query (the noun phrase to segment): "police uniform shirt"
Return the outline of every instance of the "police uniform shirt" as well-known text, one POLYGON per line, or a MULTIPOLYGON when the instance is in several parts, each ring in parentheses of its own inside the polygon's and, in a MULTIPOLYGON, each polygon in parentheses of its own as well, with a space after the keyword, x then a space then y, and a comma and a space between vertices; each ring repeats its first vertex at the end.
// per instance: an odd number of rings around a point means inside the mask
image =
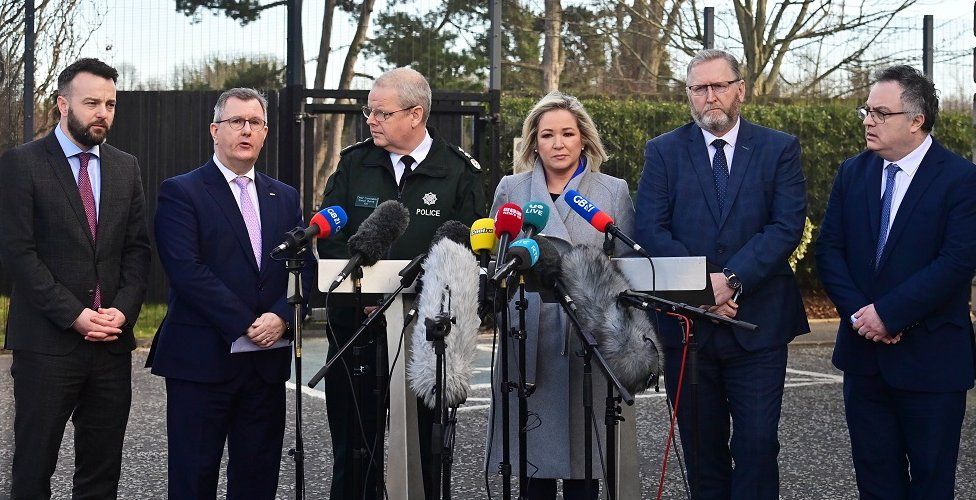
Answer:
MULTIPOLYGON (((418 146, 409 154, 414 160, 413 164, 410 167, 410 171, 416 169, 419 164, 422 163, 429 153, 433 140, 428 131, 425 130, 425 134, 424 138, 418 146)), ((405 165, 401 160, 405 155, 394 153, 389 153, 392 166, 393 164, 397 185, 401 184, 401 180, 405 173, 405 165)))

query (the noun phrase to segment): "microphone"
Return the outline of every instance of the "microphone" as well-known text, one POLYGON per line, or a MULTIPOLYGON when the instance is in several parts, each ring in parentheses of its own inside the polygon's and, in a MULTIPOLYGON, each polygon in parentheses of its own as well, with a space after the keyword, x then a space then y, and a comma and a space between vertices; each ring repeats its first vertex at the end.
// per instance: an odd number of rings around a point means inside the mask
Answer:
POLYGON ((349 238, 348 245, 350 256, 348 263, 340 272, 330 286, 329 292, 333 291, 357 266, 372 266, 388 252, 394 241, 404 233, 409 222, 409 211, 404 205, 395 200, 387 200, 379 205, 361 224, 357 232, 349 238))
POLYGON ((450 310, 447 314, 454 318, 456 323, 446 338, 445 363, 445 378, 447 382, 442 392, 446 406, 455 407, 464 402, 468 393, 477 351, 477 338, 480 321, 478 314, 478 291, 476 277, 479 273, 479 268, 469 249, 450 238, 444 238, 432 246, 423 265, 424 285, 417 297, 416 306, 420 313, 410 341, 412 347, 406 368, 406 375, 412 391, 423 400, 427 407, 434 409, 436 401, 435 385, 436 381, 436 356, 431 342, 427 341, 425 320, 440 315, 445 301, 445 288, 450 290, 450 310))
POLYGON ((545 203, 534 201, 530 201, 523 206, 524 219, 523 226, 525 234, 525 238, 532 238, 533 236, 542 232, 546 226, 549 218, 549 207, 545 203))
POLYGON ((503 264, 499 266, 491 280, 496 283, 510 274, 515 271, 524 271, 534 266, 538 260, 540 253, 539 246, 534 240, 527 238, 523 238, 512 243, 508 251, 508 260, 503 264))
POLYGON ((552 243, 544 238, 538 238, 541 257, 535 269, 544 285, 551 286, 570 303, 575 299, 578 307, 572 308, 584 329, 593 335, 613 372, 624 387, 633 393, 644 391, 659 372, 660 366, 657 333, 647 315, 618 304, 617 295, 630 287, 625 278, 599 248, 581 245, 575 246, 564 255, 560 256, 552 243))
POLYGON ((496 263, 500 263, 504 261, 509 242, 521 232, 523 221, 523 214, 521 209, 517 204, 509 202, 501 206, 496 214, 494 221, 494 232, 495 236, 499 241, 497 246, 496 263))
POLYGON ((479 316, 483 318, 490 314, 488 296, 488 282, 487 271, 490 259, 490 253, 495 250, 495 246, 498 241, 494 235, 494 220, 491 218, 483 218, 477 220, 472 224, 470 234, 470 246, 477 256, 480 269, 479 278, 479 290, 478 294, 479 316))
POLYGON ((271 258, 278 258, 281 254, 295 252, 306 245, 313 239, 328 238, 342 229, 348 221, 347 213, 339 206, 331 206, 316 213, 309 222, 309 226, 304 229, 296 228, 286 233, 284 242, 273 249, 270 254, 271 258))
POLYGON ((594 204, 587 199, 576 190, 567 190, 563 198, 571 208, 600 232, 609 233, 629 246, 635 251, 646 258, 650 258, 650 255, 638 244, 631 238, 621 231, 614 223, 613 218, 601 210, 594 204))

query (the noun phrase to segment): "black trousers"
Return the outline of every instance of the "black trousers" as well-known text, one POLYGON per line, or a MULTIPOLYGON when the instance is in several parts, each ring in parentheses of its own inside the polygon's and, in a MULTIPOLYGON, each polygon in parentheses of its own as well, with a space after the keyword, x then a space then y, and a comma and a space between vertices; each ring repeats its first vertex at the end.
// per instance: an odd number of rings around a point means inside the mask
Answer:
POLYGON ((51 497, 51 478, 55 470, 66 423, 70 416, 74 425, 75 463, 72 492, 72 499, 117 499, 124 436, 131 402, 131 353, 115 354, 108 352, 107 344, 84 341, 67 355, 58 356, 20 350, 14 352, 10 373, 14 380, 15 416, 14 428, 15 444, 12 472, 12 499, 35 499, 51 497))

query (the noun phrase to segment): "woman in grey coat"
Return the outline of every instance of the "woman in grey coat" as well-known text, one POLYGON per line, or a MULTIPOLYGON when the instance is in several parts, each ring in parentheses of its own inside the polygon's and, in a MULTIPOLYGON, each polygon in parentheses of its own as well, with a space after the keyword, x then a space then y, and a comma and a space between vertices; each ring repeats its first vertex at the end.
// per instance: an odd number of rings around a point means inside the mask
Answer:
MULTIPOLYGON (((608 158, 592 119, 576 97, 554 92, 542 98, 524 120, 521 142, 516 146, 513 175, 505 176, 496 188, 491 213, 495 213, 502 204, 512 202, 521 206, 532 200, 549 205, 550 217, 542 232, 554 242, 562 254, 578 243, 602 248, 605 237, 571 209, 561 194, 574 188, 611 216, 625 233, 633 233, 634 209, 626 181, 599 172, 600 165, 608 158)), ((528 399, 529 419, 527 437, 528 482, 521 486, 530 499, 555 499, 557 479, 562 479, 564 499, 584 498, 584 413, 582 403, 583 359, 576 353, 582 349, 559 304, 541 303, 538 294, 530 293, 527 297, 529 305, 526 315, 526 382, 535 385, 535 391, 528 399)), ((502 459, 500 385, 500 360, 496 359, 487 459, 489 470, 495 470, 502 459)), ((594 430, 593 459, 595 479, 603 478, 597 443, 605 444, 602 422, 602 403, 606 396, 606 380, 595 366, 593 372, 594 430)), ((517 475, 518 451, 518 423, 517 404, 510 404, 510 460, 517 475)), ((509 380, 517 380, 517 341, 510 341, 509 380)), ((618 244, 616 256, 624 255, 627 247, 618 244)), ((512 318, 517 318, 517 312, 510 303, 512 318)))

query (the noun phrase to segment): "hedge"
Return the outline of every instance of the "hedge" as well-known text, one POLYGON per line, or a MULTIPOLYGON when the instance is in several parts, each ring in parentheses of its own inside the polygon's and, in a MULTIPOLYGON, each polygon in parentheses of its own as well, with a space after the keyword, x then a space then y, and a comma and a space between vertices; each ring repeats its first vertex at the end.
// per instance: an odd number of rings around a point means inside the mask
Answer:
MULTIPOLYGON (((807 178, 808 216, 816 227, 821 222, 836 169, 843 160, 858 153, 864 146, 863 128, 855 115, 856 101, 838 100, 825 102, 774 102, 743 105, 742 115, 749 121, 796 135, 801 143, 804 170, 807 178)), ((686 102, 601 98, 582 100, 596 123, 611 159, 603 166, 603 172, 628 180, 633 191, 636 187, 643 165, 643 147, 647 140, 684 124, 691 120, 686 102)), ((945 146, 967 158, 972 158, 974 139, 973 119, 965 112, 942 112, 933 135, 945 146)), ((535 99, 506 97, 502 102, 502 133, 503 165, 510 171, 513 139, 520 135, 522 121, 534 103, 535 99)), ((814 275, 812 246, 798 265, 798 275, 802 283, 809 287, 820 287, 814 275)))

